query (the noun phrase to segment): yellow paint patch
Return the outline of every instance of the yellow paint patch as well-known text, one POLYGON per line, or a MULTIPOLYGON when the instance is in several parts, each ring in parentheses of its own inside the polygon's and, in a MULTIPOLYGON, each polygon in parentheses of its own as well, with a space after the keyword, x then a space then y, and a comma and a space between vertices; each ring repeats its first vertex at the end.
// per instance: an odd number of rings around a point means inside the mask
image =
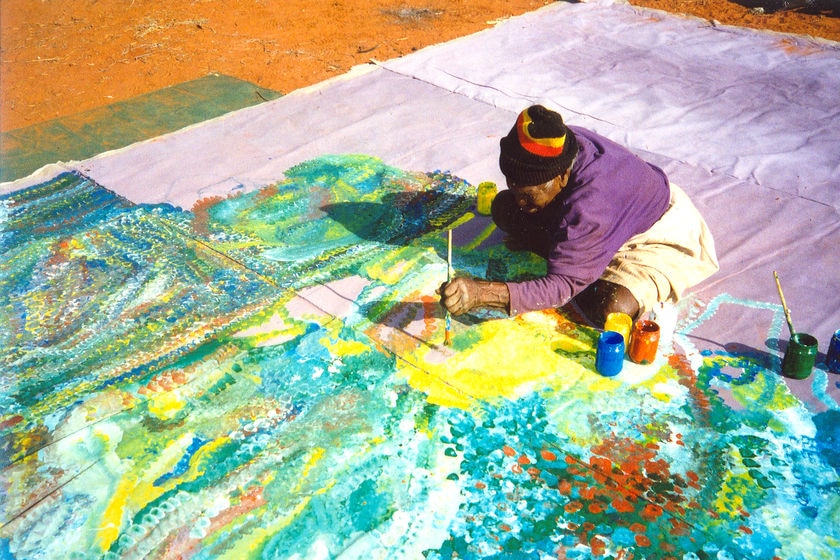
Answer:
POLYGON ((114 541, 118 538, 122 524, 122 519, 126 504, 130 495, 134 492, 137 481, 133 475, 128 474, 119 482, 111 497, 110 501, 103 512, 102 520, 97 532, 97 543, 103 553, 110 548, 114 541))
POLYGON ((301 479, 306 478, 313 467, 314 467, 322 460, 326 453, 325 449, 321 448, 314 448, 311 452, 309 457, 304 467, 301 479))
POLYGON ((120 480, 104 512, 98 531, 98 544, 103 552, 107 550, 119 536, 126 510, 132 515, 162 495, 173 486, 198 477, 203 471, 199 469, 202 457, 227 442, 229 438, 220 438, 202 447, 191 459, 190 472, 161 486, 154 486, 154 481, 174 467, 183 455, 192 441, 193 434, 184 434, 162 451, 159 457, 144 473, 143 479, 138 479, 135 475, 130 473, 120 480))
MULTIPOLYGON (((733 518, 737 518, 744 509, 744 496, 749 496, 754 492, 755 482, 745 471, 739 474, 729 472, 725 476, 714 503, 716 512, 721 515, 726 515, 733 518)), ((736 452, 737 460, 741 461, 740 454, 736 452)))
POLYGON ((417 367, 403 367, 400 372, 414 388, 426 392, 429 401, 438 404, 467 408, 474 399, 489 400, 501 397, 513 399, 540 388, 567 390, 580 381, 583 376, 592 374, 585 367, 555 352, 554 348, 559 344, 568 343, 569 336, 557 331, 555 318, 549 313, 523 319, 487 321, 471 327, 469 333, 459 333, 458 340, 473 340, 467 348, 459 348, 457 339, 452 352, 442 355, 441 351, 419 346, 411 356, 405 356, 405 360, 417 367))
MULTIPOLYGON (((644 381, 641 385, 649 389, 651 396, 663 402, 670 402, 674 396, 673 392, 674 386, 672 382, 673 378, 679 377, 676 371, 673 367, 665 365, 659 368, 654 375, 644 381)), ((679 385, 676 385, 685 391, 686 389, 679 385)))
POLYGON ((472 403, 474 398, 453 386, 448 384, 447 381, 435 375, 413 367, 409 367, 400 370, 400 374, 406 377, 409 384, 413 387, 424 392, 428 395, 427 399, 430 403, 442 406, 467 409, 472 403))
POLYGON ((406 275, 415 271, 416 261, 418 259, 417 248, 411 247, 402 247, 397 250, 388 253, 368 264, 366 268, 367 274, 370 279, 380 281, 390 285, 394 285, 404 278, 406 275))
POLYGON ((181 396, 179 391, 175 390, 166 392, 157 393, 148 400, 148 410, 158 418, 162 420, 168 420, 174 417, 184 406, 185 402, 181 396))
POLYGON ((555 350, 559 350, 571 353, 580 353, 590 351, 592 350, 592 346, 586 342, 580 340, 563 334, 558 334, 552 342, 552 348, 555 350))
POLYGON ((592 383, 588 386, 588 390, 594 392, 614 390, 622 384, 613 378, 599 375, 593 379, 592 383))
POLYGON ((359 341, 336 339, 332 341, 325 338, 321 340, 321 341, 324 346, 329 349, 333 355, 342 356, 349 356, 362 354, 371 351, 371 347, 359 341))
POLYGON ((112 511, 111 516, 103 519, 103 524, 109 527, 117 521, 116 514, 121 515, 126 508, 132 515, 160 496, 178 482, 172 481, 161 486, 155 486, 153 482, 163 475, 171 471, 185 453, 193 438, 193 434, 187 432, 170 444, 160 452, 159 456, 143 473, 143 479, 138 479, 131 475, 127 476, 120 481, 118 488, 106 511, 112 511), (125 485, 129 485, 127 496, 122 490, 125 485))
MULTIPOLYGON (((733 396, 741 403, 749 403, 760 402, 769 410, 775 410, 779 411, 797 407, 801 405, 796 396, 791 393, 787 383, 776 383, 771 387, 772 395, 768 398, 765 394, 771 382, 765 372, 758 372, 753 382, 732 387, 733 396)), ((777 425, 774 429, 778 429, 777 425)), ((780 431, 784 431, 783 427, 780 431)))

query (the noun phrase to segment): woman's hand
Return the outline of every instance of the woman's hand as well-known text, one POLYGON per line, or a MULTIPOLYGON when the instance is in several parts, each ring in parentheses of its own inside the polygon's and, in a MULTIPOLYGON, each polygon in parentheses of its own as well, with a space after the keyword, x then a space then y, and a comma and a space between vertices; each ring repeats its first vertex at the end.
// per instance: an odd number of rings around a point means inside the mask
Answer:
POLYGON ((454 315, 459 315, 465 313, 478 306, 480 297, 480 288, 478 282, 468 278, 458 277, 441 286, 441 302, 444 307, 454 315))
POLYGON ((439 291, 442 305, 455 316, 466 313, 477 307, 490 307, 508 310, 510 297, 507 285, 501 282, 492 282, 462 277, 458 277, 442 285, 439 291))

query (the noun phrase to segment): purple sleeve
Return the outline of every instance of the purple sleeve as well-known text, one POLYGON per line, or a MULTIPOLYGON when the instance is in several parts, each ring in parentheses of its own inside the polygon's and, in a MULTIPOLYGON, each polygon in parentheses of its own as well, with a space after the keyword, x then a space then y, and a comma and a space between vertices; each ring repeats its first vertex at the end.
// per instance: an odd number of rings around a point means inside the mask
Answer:
MULTIPOLYGON (((562 306, 599 277, 605 269, 618 249, 627 237, 614 228, 598 221, 590 221, 584 222, 579 214, 575 212, 568 227, 570 238, 556 244, 547 262, 547 274, 543 277, 528 281, 507 283, 510 294, 510 315, 516 315, 529 311, 562 306)), ((595 216, 604 216, 601 212, 595 216)))
POLYGON ((563 306, 572 298, 571 294, 581 291, 587 284, 577 284, 574 278, 558 274, 548 274, 541 278, 523 282, 511 282, 507 283, 510 294, 510 315, 517 315, 529 311, 563 306))

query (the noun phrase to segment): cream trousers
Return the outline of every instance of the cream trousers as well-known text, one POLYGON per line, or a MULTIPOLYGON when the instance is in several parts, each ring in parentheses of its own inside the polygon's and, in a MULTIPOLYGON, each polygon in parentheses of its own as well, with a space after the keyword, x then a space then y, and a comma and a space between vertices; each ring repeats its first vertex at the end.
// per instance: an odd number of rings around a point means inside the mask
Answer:
POLYGON ((639 303, 641 313, 650 310, 656 302, 677 302, 686 290, 715 273, 719 268, 712 235, 701 215, 685 192, 672 183, 669 208, 657 222, 646 231, 631 238, 620 248, 600 278, 621 285, 630 290, 639 303))

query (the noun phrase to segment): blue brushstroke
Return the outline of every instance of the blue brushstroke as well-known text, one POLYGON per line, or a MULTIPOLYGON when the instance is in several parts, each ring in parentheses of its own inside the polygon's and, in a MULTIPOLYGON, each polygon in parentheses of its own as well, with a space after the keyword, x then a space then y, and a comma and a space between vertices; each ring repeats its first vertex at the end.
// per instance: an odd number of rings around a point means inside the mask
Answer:
POLYGON ((180 476, 187 472, 189 468, 191 460, 195 453, 210 441, 196 436, 194 436, 190 444, 187 448, 182 456, 172 470, 164 474, 154 481, 153 485, 159 487, 172 479, 180 476))

